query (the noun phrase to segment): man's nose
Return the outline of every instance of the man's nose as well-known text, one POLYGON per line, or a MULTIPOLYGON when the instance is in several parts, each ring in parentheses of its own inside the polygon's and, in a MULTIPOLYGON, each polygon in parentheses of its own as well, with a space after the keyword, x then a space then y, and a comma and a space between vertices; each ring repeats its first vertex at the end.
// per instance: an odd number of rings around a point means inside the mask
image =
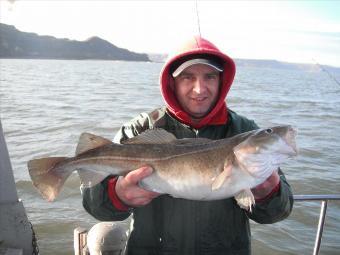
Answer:
POLYGON ((198 94, 202 93, 205 89, 205 85, 203 80, 198 78, 198 80, 197 78, 194 84, 193 91, 198 94))

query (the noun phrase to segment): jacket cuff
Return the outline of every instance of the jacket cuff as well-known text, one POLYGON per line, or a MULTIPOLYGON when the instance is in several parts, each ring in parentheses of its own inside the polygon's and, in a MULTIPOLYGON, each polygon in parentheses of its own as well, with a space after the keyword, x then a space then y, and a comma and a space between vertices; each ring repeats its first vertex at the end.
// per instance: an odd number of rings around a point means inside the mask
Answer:
POLYGON ((124 211, 124 212, 129 210, 130 208, 121 201, 117 195, 115 189, 118 178, 119 177, 112 177, 108 182, 108 196, 111 202, 116 209, 120 211, 124 211))
POLYGON ((281 179, 278 184, 273 188, 271 192, 264 197, 259 199, 257 199, 256 198, 255 203, 263 203, 275 196, 280 190, 281 183, 281 179))

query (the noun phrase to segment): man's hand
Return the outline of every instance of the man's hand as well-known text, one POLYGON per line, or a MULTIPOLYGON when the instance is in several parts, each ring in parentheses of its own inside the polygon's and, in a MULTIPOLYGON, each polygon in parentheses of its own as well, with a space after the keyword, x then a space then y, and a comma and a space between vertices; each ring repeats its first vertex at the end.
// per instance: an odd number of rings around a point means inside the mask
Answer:
POLYGON ((252 193, 253 193, 255 199, 260 199, 264 198, 271 193, 272 190, 279 184, 280 180, 279 174, 278 174, 277 170, 273 172, 271 176, 270 176, 261 184, 252 189, 252 193))
POLYGON ((149 203, 155 198, 161 194, 149 191, 143 189, 138 186, 139 181, 153 173, 153 168, 145 166, 147 167, 142 167, 133 171, 129 172, 125 177, 121 176, 118 179, 116 185, 116 193, 120 200, 129 206, 136 207, 147 205, 149 203))

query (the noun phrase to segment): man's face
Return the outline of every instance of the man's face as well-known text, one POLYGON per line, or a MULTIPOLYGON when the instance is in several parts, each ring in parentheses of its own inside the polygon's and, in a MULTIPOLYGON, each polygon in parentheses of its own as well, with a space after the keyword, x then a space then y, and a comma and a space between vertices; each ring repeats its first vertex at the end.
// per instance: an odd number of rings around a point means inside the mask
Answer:
POLYGON ((179 103, 184 111, 194 118, 201 118, 208 114, 215 104, 218 98, 220 79, 219 72, 213 68, 209 66, 202 64, 197 64, 184 69, 181 74, 175 78, 175 94, 179 103))

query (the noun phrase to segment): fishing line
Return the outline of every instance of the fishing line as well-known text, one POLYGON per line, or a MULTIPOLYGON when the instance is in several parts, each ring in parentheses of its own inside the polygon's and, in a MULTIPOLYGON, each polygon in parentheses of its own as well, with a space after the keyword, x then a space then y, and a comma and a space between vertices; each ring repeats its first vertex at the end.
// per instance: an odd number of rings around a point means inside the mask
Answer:
POLYGON ((314 59, 312 59, 320 69, 324 72, 332 79, 340 86, 340 82, 326 69, 321 65, 314 59))
POLYGON ((199 17, 198 6, 198 0, 195 0, 196 11, 197 21, 199 36, 201 37, 200 21, 199 17))

